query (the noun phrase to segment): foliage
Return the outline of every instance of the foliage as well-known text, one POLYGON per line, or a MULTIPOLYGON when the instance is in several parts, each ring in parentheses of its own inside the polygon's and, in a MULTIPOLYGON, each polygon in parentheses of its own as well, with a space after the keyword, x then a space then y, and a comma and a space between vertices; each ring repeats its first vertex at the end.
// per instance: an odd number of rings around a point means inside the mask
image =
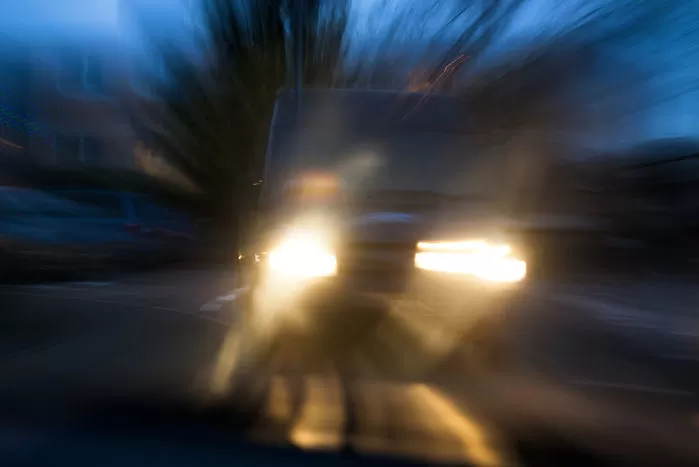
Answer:
POLYGON ((327 86, 335 83, 344 51, 347 4, 344 0, 325 2, 321 0, 306 0, 299 16, 297 10, 291 10, 300 3, 292 0, 249 0, 227 1, 205 0, 201 15, 197 50, 189 51, 155 42, 156 52, 164 58, 166 76, 156 87, 156 100, 139 107, 135 121, 148 144, 159 152, 203 191, 208 199, 209 215, 220 224, 233 228, 239 223, 239 216, 251 209, 255 201, 255 182, 260 178, 262 161, 267 141, 267 131, 277 91, 284 86, 293 67, 294 38, 303 37, 303 79, 306 86, 327 86))
MULTIPOLYGON (((616 61, 603 53, 608 45, 645 37, 646 30, 657 30, 673 9, 671 0, 627 0, 571 2, 552 7, 545 19, 539 10, 537 21, 524 42, 517 33, 531 19, 533 2, 522 0, 385 1, 376 5, 376 15, 351 23, 350 0, 203 0, 196 50, 186 50, 155 42, 155 50, 163 57, 167 74, 157 87, 157 100, 139 107, 136 120, 145 139, 200 188, 209 201, 209 215, 232 228, 240 222, 239 215, 250 211, 254 204, 274 101, 279 89, 295 81, 297 44, 303 44, 301 68, 304 86, 337 87, 400 87, 432 92, 455 90, 462 96, 479 133, 515 132, 532 128, 548 140, 589 127, 603 113, 609 122, 630 109, 624 106, 636 99, 629 82, 637 84, 649 79, 647 73, 635 64, 616 61), (425 68, 415 87, 407 75, 420 66, 425 68), (601 112, 589 103, 609 103, 601 112), (623 70, 616 76, 608 70, 623 70), (609 112, 613 100, 616 113, 609 112)), ((523 160, 523 150, 516 153, 523 160)))
MULTIPOLYGON (((673 1, 651 0, 624 0, 577 2, 552 7, 549 15, 563 19, 559 24, 549 24, 540 16, 529 32, 516 34, 511 30, 532 2, 501 1, 496 13, 487 16, 487 10, 480 10, 486 21, 478 19, 458 37, 442 62, 447 63, 459 55, 472 57, 464 66, 456 89, 471 117, 470 124, 482 151, 499 162, 504 179, 498 185, 506 210, 517 212, 527 203, 538 203, 547 196, 540 193, 555 182, 546 175, 553 159, 585 150, 584 145, 619 137, 624 118, 643 111, 652 97, 651 84, 658 71, 652 67, 649 60, 637 60, 647 40, 660 32, 674 8, 673 1), (500 42, 493 54, 494 37, 509 32, 509 37, 500 42)), ((429 87, 440 89, 440 78, 446 69, 437 67, 433 72, 429 87)), ((474 2, 465 2, 469 9, 474 2)))

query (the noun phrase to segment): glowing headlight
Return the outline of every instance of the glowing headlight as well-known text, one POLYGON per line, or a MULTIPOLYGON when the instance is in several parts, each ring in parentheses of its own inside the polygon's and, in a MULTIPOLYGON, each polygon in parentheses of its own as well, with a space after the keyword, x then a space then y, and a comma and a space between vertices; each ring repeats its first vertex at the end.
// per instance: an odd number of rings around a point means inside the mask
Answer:
POLYGON ((526 275, 526 262, 511 256, 511 248, 507 245, 491 244, 485 241, 475 240, 477 241, 451 242, 438 242, 434 243, 422 242, 418 243, 418 252, 415 257, 415 264, 417 268, 432 271, 472 275, 484 280, 495 282, 516 282, 522 280, 526 275))
POLYGON ((337 268, 336 257, 329 248, 325 247, 322 236, 312 232, 300 231, 293 231, 288 233, 278 246, 269 252, 268 259, 269 266, 272 271, 289 277, 306 278, 331 276, 335 274, 337 268))

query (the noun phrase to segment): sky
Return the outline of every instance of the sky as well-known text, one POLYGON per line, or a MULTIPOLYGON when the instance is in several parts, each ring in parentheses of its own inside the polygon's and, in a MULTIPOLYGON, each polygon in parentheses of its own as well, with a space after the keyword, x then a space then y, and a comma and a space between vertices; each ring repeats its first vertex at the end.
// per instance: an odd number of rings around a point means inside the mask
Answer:
MULTIPOLYGON (((200 0, 0 0, 0 32, 15 38, 30 39, 48 35, 82 36, 91 34, 100 35, 121 35, 128 39, 134 12, 148 20, 150 26, 170 29, 173 34, 179 31, 177 24, 187 17, 187 9, 200 0)), ((397 15, 407 7, 414 10, 409 20, 415 19, 416 23, 412 30, 420 29, 428 37, 436 33, 444 17, 435 17, 426 23, 420 13, 431 5, 431 0, 388 0, 388 8, 383 8, 384 0, 351 0, 356 34, 370 41, 391 25, 391 17, 397 15)), ((526 9, 533 11, 541 5, 554 0, 530 0, 530 4, 539 6, 526 9)), ((532 24, 527 18, 523 18, 525 27, 532 24)), ((445 0, 445 5, 449 5, 449 0, 445 0)))
MULTIPOLYGON (((31 41, 57 37, 74 38, 96 37, 115 38, 137 45, 139 22, 146 21, 149 28, 158 28, 166 34, 181 35, 187 32, 181 25, 190 17, 187 13, 199 0, 0 0, 0 35, 15 39, 31 41)), ((355 18, 370 17, 372 10, 381 0, 352 0, 355 18)), ((365 27, 367 21, 360 21, 365 27)), ((360 29, 366 34, 366 27, 360 29)), ((402 0, 391 0, 398 2, 402 0)))
MULTIPOLYGON (((187 29, 182 27, 188 18, 187 10, 195 0, 0 0, 0 36, 23 40, 62 37, 82 40, 92 37, 102 37, 120 40, 139 48, 138 24, 134 20, 134 13, 148 20, 149 28, 159 28, 165 34, 178 34, 186 39, 187 29)), ((650 64, 663 62, 661 78, 674 82, 672 87, 678 89, 693 88, 668 98, 666 102, 659 104, 649 128, 669 135, 699 132, 693 128, 699 127, 699 84, 699 68, 698 64, 699 47, 688 48, 677 46, 686 42, 682 35, 699 30, 692 22, 699 8, 688 3, 687 11, 677 11, 678 18, 672 23, 680 27, 669 28, 660 36, 653 34, 655 45, 635 43, 632 52, 643 52, 642 60, 650 64)), ((431 2, 424 0, 391 0, 388 9, 379 8, 385 0, 353 0, 355 35, 369 42, 378 36, 382 27, 392 23, 389 18, 406 5, 413 6, 417 11, 431 2)), ((571 8, 562 6, 554 0, 531 0, 516 25, 519 32, 533 31, 560 23, 566 16, 564 8, 571 8), (545 15, 544 11, 558 13, 545 15)), ((421 39, 417 34, 412 41, 417 42, 435 34, 437 28, 422 24, 425 29, 421 39)), ((411 15, 419 22, 420 13, 411 15)))
MULTIPOLYGON (((0 31, 7 35, 26 38, 40 35, 46 32, 59 32, 68 34, 78 32, 116 32, 123 28, 125 17, 131 11, 137 11, 151 19, 157 18, 159 23, 166 25, 171 24, 186 14, 187 9, 199 0, 0 0, 0 31)), ((370 14, 372 10, 381 0, 352 0, 354 9, 357 15, 362 16, 370 14)))
POLYGON ((90 30, 111 29, 118 27, 120 0, 0 0, 0 8, 2 12, 0 16, 0 30, 9 35, 16 36, 27 36, 40 35, 45 32, 50 31, 90 30))
MULTIPOLYGON (((22 40, 31 40, 57 36, 72 37, 107 36, 128 38, 132 31, 132 12, 137 11, 149 18, 157 18, 157 24, 167 28, 185 17, 186 5, 190 0, 0 0, 0 29, 3 35, 22 40)), ((177 31, 177 27, 171 27, 173 33, 177 31)))

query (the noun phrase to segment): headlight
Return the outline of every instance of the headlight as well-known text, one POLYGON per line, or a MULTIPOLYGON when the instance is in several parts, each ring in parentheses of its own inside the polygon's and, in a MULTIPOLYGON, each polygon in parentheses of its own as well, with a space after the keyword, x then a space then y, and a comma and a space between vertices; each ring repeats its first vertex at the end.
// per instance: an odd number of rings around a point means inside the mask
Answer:
POLYGON ((337 268, 336 258, 323 236, 312 231, 297 230, 287 233, 277 247, 271 250, 268 255, 268 264, 271 271, 287 277, 296 278, 304 278, 323 277, 335 275, 337 268))
POLYGON ((415 257, 415 264, 417 268, 432 271, 472 275, 481 279, 494 282, 518 282, 526 277, 526 262, 512 256, 512 251, 510 245, 500 244, 494 244, 480 240, 458 242, 418 242, 418 251, 415 257))

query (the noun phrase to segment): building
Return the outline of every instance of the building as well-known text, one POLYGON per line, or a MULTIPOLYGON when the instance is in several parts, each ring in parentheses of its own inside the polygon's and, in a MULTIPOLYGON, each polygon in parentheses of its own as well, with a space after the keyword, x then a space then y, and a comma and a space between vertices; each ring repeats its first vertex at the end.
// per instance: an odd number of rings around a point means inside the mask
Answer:
POLYGON ((0 37, 0 152, 5 155, 10 154, 45 165, 110 167, 115 168, 133 168, 134 134, 130 126, 124 103, 135 93, 131 80, 129 58, 117 41, 106 38, 93 38, 89 41, 79 38, 67 37, 61 34, 55 37, 44 37, 39 40, 25 41, 0 37))
POLYGON ((29 138, 27 145, 28 156, 43 164, 54 164, 68 167, 79 166, 89 166, 115 168, 133 168, 133 158, 134 136, 123 104, 132 91, 128 70, 128 58, 116 44, 103 40, 86 43, 65 40, 60 42, 45 42, 33 44, 28 58, 31 70, 29 97, 33 116, 43 130, 29 138))
POLYGON ((127 27, 131 3, 145 3, 134 0, 113 0, 113 8, 99 8, 100 17, 93 24, 86 21, 81 28, 74 27, 73 18, 62 18, 57 12, 42 20, 54 23, 8 28, 8 34, 0 37, 0 155, 45 166, 76 168, 127 169, 175 180, 181 179, 165 161, 153 162, 153 155, 143 164, 141 142, 133 128, 131 120, 132 109, 144 100, 151 102, 155 99, 147 84, 148 78, 160 71, 152 54, 146 54, 143 39, 132 25, 127 27))
POLYGON ((29 136, 37 130, 37 126, 30 116, 30 87, 29 83, 30 67, 27 58, 27 51, 19 44, 5 38, 0 37, 0 156, 10 156, 21 153, 26 148, 29 136))

